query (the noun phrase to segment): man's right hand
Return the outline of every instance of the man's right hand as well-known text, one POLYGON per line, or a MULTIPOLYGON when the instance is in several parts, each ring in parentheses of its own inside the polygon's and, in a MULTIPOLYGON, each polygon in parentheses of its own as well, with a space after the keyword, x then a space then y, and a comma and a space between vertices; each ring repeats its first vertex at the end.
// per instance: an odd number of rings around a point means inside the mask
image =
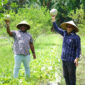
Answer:
POLYGON ((52 22, 55 22, 56 20, 55 16, 56 17, 56 15, 54 16, 52 16, 52 22))
POLYGON ((9 20, 5 20, 6 25, 9 25, 10 23, 10 21, 9 20))
POLYGON ((10 30, 10 28, 9 23, 10 25, 10 20, 5 20, 7 31, 7 33, 11 36, 13 36, 13 34, 10 30))

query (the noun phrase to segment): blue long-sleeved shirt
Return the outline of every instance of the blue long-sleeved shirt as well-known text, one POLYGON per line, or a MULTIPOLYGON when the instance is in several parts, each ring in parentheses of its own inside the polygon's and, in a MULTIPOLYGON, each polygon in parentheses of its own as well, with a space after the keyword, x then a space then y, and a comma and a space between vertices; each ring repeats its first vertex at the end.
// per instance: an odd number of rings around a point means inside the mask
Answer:
POLYGON ((63 36, 63 41, 62 52, 61 59, 64 61, 73 61, 76 59, 74 58, 79 58, 81 51, 81 47, 80 38, 77 34, 73 32, 69 34, 68 35, 67 31, 65 31, 57 26, 56 22, 53 22, 53 24, 55 31, 56 31, 63 36))

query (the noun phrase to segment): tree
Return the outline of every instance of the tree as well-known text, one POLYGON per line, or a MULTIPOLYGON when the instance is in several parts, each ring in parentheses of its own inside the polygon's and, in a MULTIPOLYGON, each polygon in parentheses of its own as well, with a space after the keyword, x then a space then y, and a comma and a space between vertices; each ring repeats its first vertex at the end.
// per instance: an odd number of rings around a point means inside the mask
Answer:
MULTIPOLYGON (((4 5, 4 9, 8 10, 9 12, 10 10, 10 9, 16 12, 17 14, 18 9, 21 8, 25 8, 26 6, 30 7, 31 5, 35 8, 41 8, 42 6, 47 7, 47 9, 51 10, 52 8, 56 8, 58 11, 58 19, 57 19, 59 22, 60 23, 64 21, 65 20, 69 20, 69 16, 68 18, 67 16, 71 10, 74 10, 74 13, 76 13, 76 8, 78 8, 79 9, 81 4, 83 4, 84 12, 85 14, 85 0, 0 0, 1 1, 8 1, 6 5, 5 3, 2 7, 1 5, 2 8, 0 9, 2 9, 4 5)), ((5 10, 1 10, 1 12, 3 11, 5 10)), ((2 6, 2 3, 1 4, 2 6)))
POLYGON ((5 9, 3 7, 7 2, 7 0, 0 0, 0 17, 2 17, 5 9))

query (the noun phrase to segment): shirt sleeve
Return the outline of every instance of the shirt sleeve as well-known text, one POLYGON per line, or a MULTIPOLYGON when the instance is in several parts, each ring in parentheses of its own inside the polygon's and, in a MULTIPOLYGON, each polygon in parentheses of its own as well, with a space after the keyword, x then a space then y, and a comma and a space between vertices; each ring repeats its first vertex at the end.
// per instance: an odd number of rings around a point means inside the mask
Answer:
POLYGON ((33 43, 33 39, 31 35, 30 36, 30 42, 33 43))
POLYGON ((53 22, 53 24, 54 30, 63 36, 64 36, 64 30, 58 27, 56 23, 57 22, 53 22))
POLYGON ((79 35, 76 39, 76 58, 79 58, 81 53, 81 45, 80 38, 79 35))
POLYGON ((14 36, 11 37, 15 37, 16 35, 16 31, 12 31, 12 35, 14 36))

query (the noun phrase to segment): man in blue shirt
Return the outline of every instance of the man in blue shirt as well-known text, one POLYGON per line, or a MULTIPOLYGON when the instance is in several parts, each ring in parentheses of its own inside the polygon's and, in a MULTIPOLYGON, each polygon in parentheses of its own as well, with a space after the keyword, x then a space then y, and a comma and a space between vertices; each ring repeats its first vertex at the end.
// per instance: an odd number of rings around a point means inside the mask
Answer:
POLYGON ((66 84, 67 85, 76 85, 76 66, 78 66, 78 62, 81 50, 80 37, 75 33, 79 31, 79 30, 73 21, 65 22, 61 24, 61 28, 58 27, 55 21, 56 21, 55 16, 52 16, 53 28, 54 26, 55 31, 62 35, 63 36, 63 40, 62 53, 61 57, 63 65, 63 72, 66 84))

